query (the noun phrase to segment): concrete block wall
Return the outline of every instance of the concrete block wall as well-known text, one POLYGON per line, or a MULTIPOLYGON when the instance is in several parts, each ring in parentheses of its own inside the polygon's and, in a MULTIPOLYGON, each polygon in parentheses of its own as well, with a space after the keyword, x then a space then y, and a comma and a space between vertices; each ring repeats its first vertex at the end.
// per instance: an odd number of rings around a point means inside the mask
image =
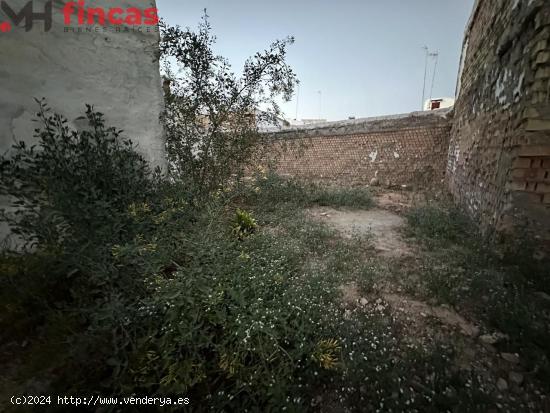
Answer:
POLYGON ((520 228, 526 228, 546 247, 550 237, 550 70, 550 3, 544 0, 516 1, 492 0, 478 0, 465 34, 461 69, 457 89, 457 99, 449 149, 447 173, 449 187, 455 198, 480 224, 487 234, 512 233, 520 228))
POLYGON ((450 129, 450 110, 440 110, 432 112, 422 112, 384 117, 332 122, 286 129, 272 135, 273 150, 268 152, 278 174, 331 184, 354 185, 368 185, 375 176, 381 185, 404 185, 425 187, 440 184, 444 178, 450 129))

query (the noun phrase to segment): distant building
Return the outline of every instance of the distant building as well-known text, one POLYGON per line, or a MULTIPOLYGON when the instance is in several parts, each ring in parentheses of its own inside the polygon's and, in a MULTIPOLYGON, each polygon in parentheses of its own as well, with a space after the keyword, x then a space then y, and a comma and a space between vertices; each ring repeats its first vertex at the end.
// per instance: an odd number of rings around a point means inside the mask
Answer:
POLYGON ((327 122, 327 119, 302 119, 300 120, 294 119, 290 120, 287 120, 290 125, 293 126, 299 126, 323 123, 327 122))
POLYGON ((255 110, 254 118, 257 127, 259 131, 264 132, 281 129, 290 125, 289 121, 281 117, 271 115, 261 110, 255 110))
POLYGON ((455 102, 455 98, 446 97, 442 97, 444 98, 434 98, 426 100, 426 101, 424 105, 424 110, 428 110, 427 111, 439 109, 448 108, 453 106, 455 102))
POLYGON ((320 123, 324 123, 327 122, 327 119, 303 119, 301 120, 302 124, 307 125, 320 123))

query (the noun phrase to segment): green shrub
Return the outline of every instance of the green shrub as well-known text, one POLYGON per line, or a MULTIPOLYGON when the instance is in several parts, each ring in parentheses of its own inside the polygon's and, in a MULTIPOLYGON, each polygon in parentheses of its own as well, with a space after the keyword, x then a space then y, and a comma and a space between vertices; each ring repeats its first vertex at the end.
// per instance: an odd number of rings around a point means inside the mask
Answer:
POLYGON ((249 212, 239 209, 237 209, 235 218, 232 229, 234 234, 241 240, 252 234, 256 231, 257 225, 256 221, 249 212))
POLYGON ((65 118, 60 115, 51 113, 44 100, 38 102, 40 106, 38 117, 41 126, 35 132, 37 144, 29 147, 24 141, 17 142, 7 155, 0 157, 0 172, 2 176, 0 195, 7 195, 16 211, 10 213, 3 211, 1 218, 11 226, 13 233, 21 237, 28 247, 44 248, 48 246, 67 247, 71 243, 77 249, 88 244, 101 244, 104 239, 115 240, 127 235, 127 221, 125 215, 129 205, 146 199, 153 190, 153 182, 147 162, 135 151, 131 140, 121 137, 121 131, 105 125, 103 115, 88 105, 85 115, 88 125, 87 129, 77 131, 70 129, 65 118))
POLYGON ((88 379, 75 373, 74 382, 63 382, 69 386, 78 385, 79 380, 93 380, 105 375, 107 369, 115 378, 124 370, 129 346, 140 326, 127 323, 135 314, 140 297, 148 292, 147 280, 150 274, 169 263, 167 247, 153 255, 156 243, 170 242, 154 231, 168 225, 160 223, 160 214, 171 217, 169 225, 176 227, 178 214, 156 199, 156 195, 162 195, 167 185, 151 173, 147 163, 135 150, 130 140, 122 137, 119 130, 106 126, 102 115, 88 106, 85 116, 89 128, 73 131, 61 115, 53 114, 42 100, 38 116, 39 126, 35 134, 37 145, 30 147, 23 142, 16 143, 10 152, 0 159, 2 179, 0 191, 12 201, 13 212, 3 211, 2 218, 24 242, 17 250, 4 252, 0 258, 0 265, 10 267, 0 278, 2 309, 1 326, 15 337, 31 337, 38 333, 46 335, 45 345, 71 341, 71 346, 65 349, 66 360, 55 359, 66 367, 72 363, 81 364, 89 375, 88 379), (89 359, 81 359, 90 350, 89 359), (66 329, 55 327, 60 322, 66 329), (103 367, 96 362, 102 359, 103 367))

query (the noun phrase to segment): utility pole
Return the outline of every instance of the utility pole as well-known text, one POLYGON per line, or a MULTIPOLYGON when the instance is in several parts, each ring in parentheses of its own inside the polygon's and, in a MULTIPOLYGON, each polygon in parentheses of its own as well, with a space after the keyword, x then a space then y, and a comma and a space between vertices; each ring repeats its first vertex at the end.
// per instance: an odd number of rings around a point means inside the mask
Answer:
POLYGON ((435 64, 430 93, 430 99, 432 98, 431 94, 433 91, 433 86, 435 79, 435 72, 437 68, 437 64, 439 52, 430 52, 428 46, 421 47, 425 50, 425 65, 423 85, 421 110, 424 111, 424 106, 426 94, 426 85, 428 66, 428 61, 430 57, 435 57, 435 64))
POLYGON ((297 122, 298 118, 299 108, 300 88, 300 84, 298 81, 297 85, 297 89, 296 104, 296 110, 295 119, 297 122))
POLYGON ((427 46, 422 47, 425 51, 425 66, 424 77, 422 94, 421 111, 424 111, 425 91, 426 84, 427 70, 428 62, 429 50, 427 46))
POLYGON ((438 63, 438 59, 439 53, 438 51, 435 52, 430 54, 430 56, 432 56, 435 58, 434 69, 433 73, 431 86, 430 91, 430 100, 432 99, 433 95, 433 89, 435 81, 437 68, 438 63))

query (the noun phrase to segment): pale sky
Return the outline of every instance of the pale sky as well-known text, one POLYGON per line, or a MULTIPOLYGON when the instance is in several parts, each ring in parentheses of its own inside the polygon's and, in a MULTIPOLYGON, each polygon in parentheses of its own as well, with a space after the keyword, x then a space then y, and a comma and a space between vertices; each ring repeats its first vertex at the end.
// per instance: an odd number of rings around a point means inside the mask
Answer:
MULTIPOLYGON (((335 120, 410 112, 421 108, 425 55, 423 46, 440 53, 432 97, 454 97, 464 29, 472 9, 474 0, 235 0, 156 0, 160 15, 173 25, 196 28, 205 7, 217 39, 215 52, 229 59, 235 71, 239 72, 246 58, 266 48, 273 40, 291 35, 297 42, 289 49, 288 60, 301 82, 297 118, 324 118, 335 120)), ((297 103, 295 99, 283 106, 287 118, 295 118, 297 103)), ((430 63, 426 89, 427 99, 430 94, 434 59, 430 63)))

